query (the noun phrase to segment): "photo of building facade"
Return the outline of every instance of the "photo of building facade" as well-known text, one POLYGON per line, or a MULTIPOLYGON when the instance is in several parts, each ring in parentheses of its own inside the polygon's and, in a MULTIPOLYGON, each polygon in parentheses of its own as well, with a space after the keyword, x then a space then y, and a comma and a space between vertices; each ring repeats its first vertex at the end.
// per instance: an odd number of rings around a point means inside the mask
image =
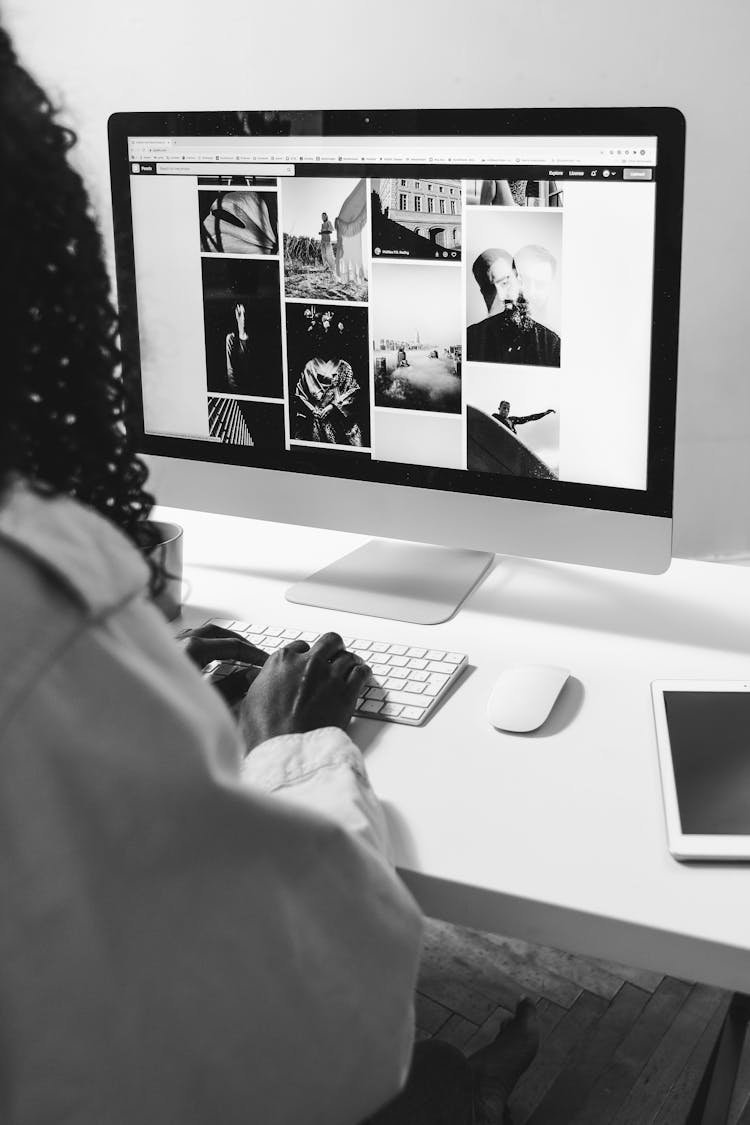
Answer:
POLYGON ((461 247, 461 186, 459 181, 417 179, 413 178, 380 178, 376 188, 384 212, 388 218, 445 250, 458 251, 461 247))

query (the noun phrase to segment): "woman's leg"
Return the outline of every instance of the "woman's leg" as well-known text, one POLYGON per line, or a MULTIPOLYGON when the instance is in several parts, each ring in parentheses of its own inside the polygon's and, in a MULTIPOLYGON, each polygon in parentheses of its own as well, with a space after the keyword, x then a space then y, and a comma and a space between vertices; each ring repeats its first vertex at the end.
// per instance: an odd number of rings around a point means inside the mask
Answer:
POLYGON ((466 1058, 456 1047, 438 1040, 428 1040, 416 1044, 406 1086, 395 1099, 371 1118, 367 1125, 510 1125, 512 1120, 507 1109, 507 1101, 513 1088, 538 1051, 538 1026, 535 1006, 529 999, 522 999, 517 1006, 515 1015, 502 1025, 494 1041, 466 1058))
POLYGON ((438 1040, 427 1040, 416 1044, 406 1085, 398 1096, 369 1120, 368 1125, 474 1125, 473 1108, 474 1078, 468 1061, 458 1048, 438 1040))

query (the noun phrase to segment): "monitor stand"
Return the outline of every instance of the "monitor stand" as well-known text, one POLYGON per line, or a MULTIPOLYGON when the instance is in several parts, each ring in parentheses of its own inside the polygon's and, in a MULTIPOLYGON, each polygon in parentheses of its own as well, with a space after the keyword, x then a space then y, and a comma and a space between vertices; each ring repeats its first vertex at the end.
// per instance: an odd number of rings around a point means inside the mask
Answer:
POLYGON ((330 609, 421 624, 435 624, 448 620, 487 571, 495 558, 493 553, 388 540, 372 540, 287 590, 287 601, 330 609))

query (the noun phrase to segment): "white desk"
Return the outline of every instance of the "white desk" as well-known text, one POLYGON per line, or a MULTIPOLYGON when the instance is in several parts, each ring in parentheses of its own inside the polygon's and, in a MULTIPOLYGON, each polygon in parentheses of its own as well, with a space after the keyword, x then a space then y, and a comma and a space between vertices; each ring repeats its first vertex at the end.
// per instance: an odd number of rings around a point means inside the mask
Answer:
POLYGON ((285 602, 285 587, 365 541, 360 537, 163 508, 157 515, 184 525, 186 575, 191 587, 184 618, 191 626, 211 616, 273 622, 418 643, 468 653, 471 666, 456 690, 423 729, 357 719, 350 732, 364 753, 372 782, 387 810, 400 870, 426 913, 458 923, 746 992, 750 978, 750 870, 743 865, 685 866, 673 860, 667 850, 649 684, 653 678, 742 678, 750 675, 750 569, 676 559, 668 574, 655 578, 524 560, 502 559, 451 621, 440 626, 420 626, 318 610, 285 602), (548 724, 536 735, 510 735, 495 731, 486 722, 484 707, 496 674, 507 665, 546 661, 571 668, 572 676, 548 724))

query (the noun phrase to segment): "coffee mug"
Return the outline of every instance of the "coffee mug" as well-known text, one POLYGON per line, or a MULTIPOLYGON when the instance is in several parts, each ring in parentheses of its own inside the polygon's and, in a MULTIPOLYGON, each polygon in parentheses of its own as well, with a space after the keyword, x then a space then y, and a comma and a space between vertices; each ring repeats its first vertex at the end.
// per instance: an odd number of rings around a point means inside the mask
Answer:
POLYGON ((174 621, 181 613, 183 593, 183 527, 174 523, 155 521, 149 521, 151 527, 155 528, 158 536, 158 542, 149 552, 155 560, 158 568, 163 576, 163 586, 154 599, 154 603, 162 612, 168 621, 174 621))

